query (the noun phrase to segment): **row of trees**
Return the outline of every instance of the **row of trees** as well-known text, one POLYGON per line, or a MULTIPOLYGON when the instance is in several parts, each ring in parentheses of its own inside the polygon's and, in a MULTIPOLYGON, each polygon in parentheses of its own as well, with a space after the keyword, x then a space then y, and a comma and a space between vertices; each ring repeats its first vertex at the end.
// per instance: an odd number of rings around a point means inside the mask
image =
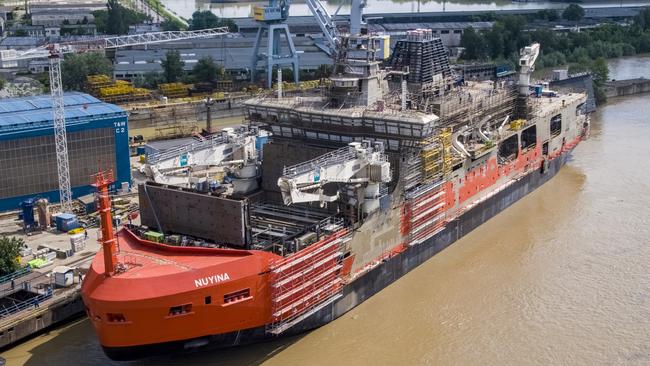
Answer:
POLYGON ((529 31, 527 18, 520 16, 508 16, 498 17, 491 30, 479 32, 471 28, 466 29, 461 39, 461 46, 466 48, 461 58, 471 60, 495 60, 516 62, 519 49, 532 42, 540 42, 542 49, 541 57, 538 61, 538 67, 553 67, 561 64, 572 63, 580 63, 601 57, 610 58, 631 55, 638 53, 650 52, 650 8, 645 8, 634 20, 630 26, 624 26, 616 24, 607 24, 591 30, 579 32, 556 32, 543 28, 529 31))
POLYGON ((137 86, 151 88, 156 88, 159 83, 171 83, 175 82, 196 83, 209 83, 213 84, 225 78, 225 71, 222 65, 217 64, 211 57, 207 56, 199 59, 192 69, 191 73, 187 74, 184 69, 185 64, 177 50, 171 50, 166 53, 165 58, 161 61, 162 73, 156 72, 151 72, 136 78, 133 83, 137 86))
MULTIPOLYGON (((169 50, 161 63, 162 73, 152 72, 134 80, 134 85, 152 88, 156 88, 159 83, 167 83, 183 81, 189 83, 215 83, 225 77, 224 66, 216 64, 211 57, 200 58, 189 75, 185 73, 184 68, 185 64, 182 60, 177 50, 169 50)), ((73 54, 67 55, 62 64, 62 82, 65 90, 82 90, 89 75, 103 74, 108 75, 112 74, 112 64, 100 53, 73 54)))
MULTIPOLYGON (((568 65, 571 72, 588 71, 598 71, 602 75, 602 65, 606 65, 604 59, 650 52, 650 8, 645 8, 633 21, 631 25, 606 24, 591 30, 579 32, 557 32, 543 28, 529 30, 528 18, 521 16, 507 16, 497 17, 491 30, 479 32, 471 28, 466 29, 461 38, 461 46, 465 48, 461 59, 488 61, 515 66, 519 57, 518 53, 521 48, 533 42, 539 42, 541 46, 541 53, 536 63, 537 69, 568 65)), ((597 80, 596 86, 600 87, 604 81, 597 80)), ((598 89, 599 96, 605 95, 598 89)), ((548 17, 546 11, 543 16, 548 17)))
MULTIPOLYGON (((204 11, 195 11, 192 15, 188 22, 189 26, 189 30, 197 30, 221 27, 228 27, 229 31, 234 32, 238 29, 235 23, 232 19, 220 18, 210 11, 208 9, 204 11)), ((167 31, 175 31, 180 30, 184 26, 175 20, 166 20, 160 24, 162 28, 167 31)))
POLYGON ((585 16, 585 12, 583 8, 576 4, 571 4, 565 8, 561 14, 555 9, 546 9, 540 10, 532 16, 532 19, 554 22, 560 20, 560 18, 571 21, 577 21, 581 20, 585 16))

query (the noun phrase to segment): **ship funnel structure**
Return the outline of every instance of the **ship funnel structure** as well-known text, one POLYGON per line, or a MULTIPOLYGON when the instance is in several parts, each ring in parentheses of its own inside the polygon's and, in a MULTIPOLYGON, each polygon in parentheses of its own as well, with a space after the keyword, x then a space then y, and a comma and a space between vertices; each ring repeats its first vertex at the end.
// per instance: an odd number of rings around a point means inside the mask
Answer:
POLYGON ((117 240, 113 228, 110 197, 108 191, 109 185, 113 183, 114 179, 112 170, 107 171, 99 172, 93 176, 93 186, 97 188, 98 209, 100 217, 101 238, 99 240, 102 246, 104 261, 105 275, 109 276, 117 270, 117 240))

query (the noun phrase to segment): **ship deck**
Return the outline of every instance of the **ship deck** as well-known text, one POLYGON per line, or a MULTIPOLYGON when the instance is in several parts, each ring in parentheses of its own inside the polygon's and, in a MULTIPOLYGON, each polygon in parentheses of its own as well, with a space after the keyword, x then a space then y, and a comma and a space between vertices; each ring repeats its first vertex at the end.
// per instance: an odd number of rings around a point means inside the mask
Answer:
MULTIPOLYGON (((123 278, 138 278, 157 277, 175 274, 179 272, 199 269, 228 263, 254 254, 246 250, 215 248, 173 246, 146 240, 138 237, 131 231, 125 228, 117 234, 119 248, 118 261, 123 266, 114 277, 123 278)), ((102 260, 95 264, 103 263, 102 260)), ((103 257, 100 251, 99 256, 103 257)))

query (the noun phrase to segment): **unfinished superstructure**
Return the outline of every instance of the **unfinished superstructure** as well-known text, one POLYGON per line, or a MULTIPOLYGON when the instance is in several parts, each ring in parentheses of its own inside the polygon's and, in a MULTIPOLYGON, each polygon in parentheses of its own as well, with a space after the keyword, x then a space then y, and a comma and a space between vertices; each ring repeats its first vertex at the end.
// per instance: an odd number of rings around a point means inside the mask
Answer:
MULTIPOLYGON (((338 58, 328 88, 318 97, 261 96, 243 103, 250 126, 254 131, 268 131, 269 139, 254 134, 256 151, 243 166, 255 166, 259 185, 249 190, 183 188, 167 183, 147 183, 139 188, 143 226, 123 229, 117 259, 139 263, 106 280, 100 258, 94 262, 83 295, 105 351, 113 358, 130 358, 163 346, 165 350, 194 348, 210 343, 227 346, 308 330, 333 320, 395 280, 554 176, 565 162, 570 151, 588 134, 589 122, 584 112, 585 94, 575 93, 535 99, 520 85, 503 82, 465 82, 454 77, 436 39, 427 31, 417 30, 400 43, 387 68, 374 58, 371 44, 364 59, 338 58), (129 323, 114 326, 102 319, 116 313, 129 323), (128 284, 129 291, 110 292, 120 284, 128 284), (142 291, 143 283, 161 290, 142 291)), ((235 172, 211 178, 215 187, 225 187, 237 177, 235 172)), ((525 51, 523 74, 532 70, 530 53, 525 51)))

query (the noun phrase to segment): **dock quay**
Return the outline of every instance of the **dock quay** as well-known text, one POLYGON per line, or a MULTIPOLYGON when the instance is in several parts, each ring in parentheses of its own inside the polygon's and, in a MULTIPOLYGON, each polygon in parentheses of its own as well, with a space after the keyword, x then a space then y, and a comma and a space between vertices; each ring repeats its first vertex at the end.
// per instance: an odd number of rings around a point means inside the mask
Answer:
MULTIPOLYGON (((0 277, 0 349, 4 349, 57 324, 72 320, 84 314, 84 306, 81 296, 81 283, 96 253, 102 247, 97 241, 99 233, 98 227, 89 227, 85 229, 87 233, 81 246, 71 255, 61 255, 70 249, 72 235, 67 232, 62 232, 53 227, 37 231, 25 232, 22 227, 22 222, 18 217, 18 211, 0 213, 0 236, 21 238, 26 244, 20 259, 23 267, 14 273, 0 277), (38 258, 45 258, 45 263, 39 267, 32 268, 29 263, 38 258), (55 272, 65 269, 66 281, 62 286, 55 272)), ((127 199, 132 195, 127 194, 120 197, 127 199)))
POLYGON ((607 97, 614 97, 631 95, 643 93, 650 92, 650 79, 642 78, 631 79, 621 80, 614 80, 610 81, 605 84, 605 92, 607 97))

